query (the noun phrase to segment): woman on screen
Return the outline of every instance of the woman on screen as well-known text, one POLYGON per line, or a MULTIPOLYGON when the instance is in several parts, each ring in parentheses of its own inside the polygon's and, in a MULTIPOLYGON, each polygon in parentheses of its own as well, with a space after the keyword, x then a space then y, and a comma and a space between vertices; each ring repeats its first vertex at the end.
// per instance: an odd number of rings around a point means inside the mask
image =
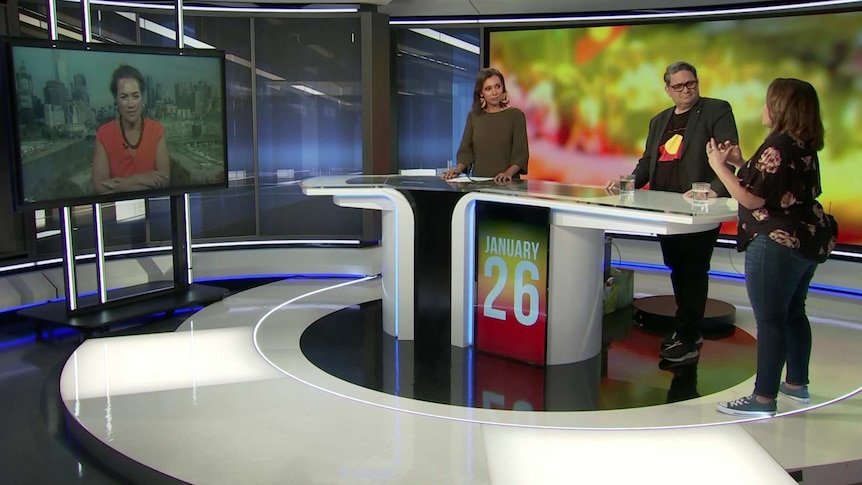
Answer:
POLYGON ((143 116, 145 81, 140 71, 130 65, 119 65, 112 75, 110 87, 118 113, 117 118, 100 126, 96 132, 96 140, 93 158, 92 183, 97 194, 105 194, 163 188, 168 186, 170 181, 170 160, 168 154, 164 127, 157 121, 143 116))
POLYGON ((473 98, 473 107, 468 115, 457 156, 457 165, 444 174, 442 178, 449 179, 454 178, 471 168, 469 172, 474 177, 493 177, 496 182, 508 182, 526 172, 529 156, 525 114, 519 109, 510 106, 504 78, 499 70, 492 68, 486 68, 479 71, 475 84, 473 98))
POLYGON ((809 362, 812 343, 811 330, 805 307, 809 286, 819 263, 826 260, 836 243, 837 227, 833 218, 825 212, 817 198, 821 193, 818 153, 824 146, 824 130, 817 93, 810 83, 796 79, 777 78, 769 85, 761 123, 770 130, 766 138, 750 160, 743 161, 738 146, 727 142, 717 144, 713 138, 706 147, 710 165, 738 204, 738 249, 745 251, 745 272, 746 286, 757 326, 757 371, 753 394, 732 401, 718 403, 717 410, 723 413, 744 416, 772 416, 777 412, 776 398, 780 394, 786 399, 804 403, 809 402, 809 362), (738 167, 739 171, 735 176, 725 163, 738 167), (781 381, 782 370, 786 364, 785 382, 781 381))

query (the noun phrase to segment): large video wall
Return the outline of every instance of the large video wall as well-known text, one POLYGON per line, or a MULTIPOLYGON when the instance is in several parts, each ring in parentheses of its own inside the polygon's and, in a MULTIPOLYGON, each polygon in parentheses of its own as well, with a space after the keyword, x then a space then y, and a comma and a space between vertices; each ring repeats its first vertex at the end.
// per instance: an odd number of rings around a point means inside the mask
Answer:
POLYGON ((701 96, 725 99, 733 106, 744 155, 751 155, 767 133, 760 120, 767 86, 776 77, 792 77, 808 80, 819 92, 826 129, 826 147, 820 154, 824 192, 820 200, 841 222, 840 244, 862 245, 862 206, 857 203, 858 183, 862 175, 862 51, 862 11, 795 16, 690 22, 555 28, 551 29, 494 31, 489 34, 489 64, 504 71, 513 104, 527 113, 530 148, 530 177, 599 186, 621 174, 631 172, 643 150, 650 118, 673 104, 664 91, 663 74, 668 64, 681 60, 693 63, 698 69, 701 96))

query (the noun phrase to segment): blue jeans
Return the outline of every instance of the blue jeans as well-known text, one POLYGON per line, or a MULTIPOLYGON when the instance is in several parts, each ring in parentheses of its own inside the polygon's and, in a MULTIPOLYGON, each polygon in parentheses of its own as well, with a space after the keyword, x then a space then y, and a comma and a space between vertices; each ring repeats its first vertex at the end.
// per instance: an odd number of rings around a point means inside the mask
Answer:
POLYGON ((793 384, 808 385, 809 363, 812 341, 810 325, 805 309, 805 303, 811 281, 817 268, 817 262, 805 257, 795 250, 781 245, 762 235, 756 237, 746 249, 745 262, 746 287, 757 324, 757 374, 754 392, 762 397, 777 398, 782 369, 787 363, 786 382, 793 384))

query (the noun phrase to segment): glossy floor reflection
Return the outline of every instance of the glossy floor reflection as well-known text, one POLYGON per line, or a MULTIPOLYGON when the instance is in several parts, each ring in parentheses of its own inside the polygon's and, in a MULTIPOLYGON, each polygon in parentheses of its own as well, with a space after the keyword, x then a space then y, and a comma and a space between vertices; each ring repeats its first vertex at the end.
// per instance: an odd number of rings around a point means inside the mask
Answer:
POLYGON ((300 340, 301 350, 308 360, 325 372, 356 385, 398 396, 451 405, 491 409, 543 411, 575 411, 625 409, 677 402, 728 389, 751 377, 755 364, 756 341, 746 332, 733 332, 724 338, 706 341, 699 358, 680 363, 657 360, 660 337, 634 327, 630 306, 605 316, 602 353, 589 360, 572 364, 542 367, 456 347, 441 349, 432 356, 426 351, 419 357, 413 341, 399 341, 381 331, 382 306, 379 300, 349 307, 325 316, 308 327, 300 340))
MULTIPOLYGON (((81 343, 80 334, 71 330, 56 329, 42 341, 36 341, 34 323, 7 314, 0 322, 0 431, 0 484, 58 484, 125 485, 129 480, 95 457, 77 441, 67 427, 66 409, 59 395, 58 383, 63 365, 81 343)), ((189 316, 186 312, 171 318, 160 316, 118 326, 110 334, 118 336, 138 333, 153 334, 173 331, 189 316)))
MULTIPOLYGON (((696 473, 698 483, 794 483, 785 470, 804 469, 807 478, 824 469, 821 477, 843 472, 841 481, 804 483, 856 483, 847 477, 859 476, 858 434, 862 431, 862 408, 853 393, 859 389, 862 362, 851 357, 862 349, 862 324, 858 316, 858 302, 840 296, 814 295, 809 299, 815 342, 812 355, 812 403, 804 407, 780 399, 778 417, 764 420, 745 420, 715 412, 715 402, 751 393, 753 360, 732 360, 753 351, 749 339, 755 325, 739 282, 714 281, 710 293, 737 306, 738 335, 722 341, 706 341, 695 379, 690 367, 665 370, 657 365, 658 337, 623 325, 605 325, 609 342, 606 378, 600 380, 596 402, 604 406, 638 394, 656 405, 546 412, 521 410, 516 399, 499 399, 492 383, 487 393, 478 392, 479 372, 465 372, 456 354, 447 353, 448 365, 413 368, 417 360, 393 358, 403 344, 387 346, 371 332, 359 349, 356 335, 380 324, 374 307, 383 295, 379 279, 343 281, 280 281, 243 292, 200 310, 171 333, 88 339, 69 357, 60 376, 60 390, 68 424, 82 440, 83 449, 101 451, 99 460, 137 483, 179 480, 191 483, 389 483, 494 484, 541 483, 667 483, 667 461, 690 463, 685 476, 696 473), (322 359, 313 353, 344 354, 344 378, 336 377, 311 361, 322 359), (345 310, 364 316, 316 328, 316 322, 345 310), (327 337, 330 347, 314 349, 304 342, 316 332, 345 334, 327 337), (727 389, 720 383, 724 373, 749 375, 727 389), (401 394, 395 395, 351 383, 361 378, 401 394), (449 405, 482 395, 489 407, 449 405), (542 472, 541 481, 525 482, 516 478, 542 472), (393 368, 384 372, 380 358, 393 368)), ((668 292, 667 275, 638 272, 637 288, 668 292)), ((497 371, 494 379, 512 380, 509 373, 497 371)))
MULTIPOLYGON (((43 341, 36 340, 36 323, 7 312, 0 315, 0 431, 0 484, 58 484, 127 485, 130 478, 123 476, 95 456, 76 440, 67 426, 67 411, 60 397, 58 384, 62 367, 82 342, 82 335, 74 330, 54 327, 50 327, 43 341)), ((172 334, 194 311, 181 311, 172 316, 161 314, 116 325, 100 336, 125 337, 140 335, 172 334)), ((251 279, 243 280, 221 281, 219 285, 234 293, 273 281, 273 279, 251 279)))

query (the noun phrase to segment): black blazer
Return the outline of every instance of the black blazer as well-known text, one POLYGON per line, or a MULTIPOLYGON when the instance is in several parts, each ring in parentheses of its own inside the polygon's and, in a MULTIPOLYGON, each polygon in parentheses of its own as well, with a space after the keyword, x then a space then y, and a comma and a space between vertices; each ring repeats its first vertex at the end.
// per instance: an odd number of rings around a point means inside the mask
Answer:
MULTIPOLYGON (((714 137, 717 143, 729 140, 733 143, 738 143, 738 133, 730 104, 723 100, 701 97, 692 108, 684 136, 684 142, 679 167, 680 181, 686 191, 693 182, 710 182, 712 189, 720 195, 729 196, 728 192, 709 165, 705 149, 707 142, 714 137)), ((655 178, 659 147, 662 136, 667 127, 675 107, 671 107, 655 116, 650 122, 645 150, 634 171, 636 188, 642 187, 655 178)))

